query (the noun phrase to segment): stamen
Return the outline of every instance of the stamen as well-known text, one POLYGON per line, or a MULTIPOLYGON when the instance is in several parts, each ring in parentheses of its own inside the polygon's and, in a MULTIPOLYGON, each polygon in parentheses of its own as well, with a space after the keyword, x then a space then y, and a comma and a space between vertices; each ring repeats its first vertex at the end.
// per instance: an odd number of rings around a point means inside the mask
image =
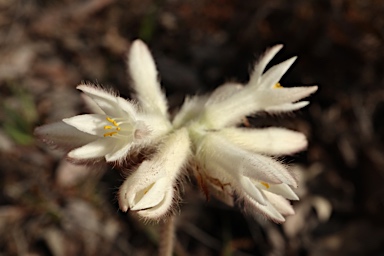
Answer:
POLYGON ((280 83, 276 83, 273 87, 274 88, 283 88, 283 87, 280 83))
POLYGON ((118 133, 119 132, 108 132, 110 133, 106 133, 105 132, 104 137, 111 136, 112 136, 118 133))
POLYGON ((105 131, 106 130, 114 129, 117 131, 112 132, 108 132, 104 134, 104 137, 116 135, 114 134, 118 134, 118 130, 119 131, 122 129, 118 126, 120 125, 113 119, 109 117, 106 117, 106 120, 112 124, 114 126, 108 125, 104 126, 105 131))
POLYGON ((264 182, 259 182, 268 189, 270 188, 270 185, 268 183, 264 182))

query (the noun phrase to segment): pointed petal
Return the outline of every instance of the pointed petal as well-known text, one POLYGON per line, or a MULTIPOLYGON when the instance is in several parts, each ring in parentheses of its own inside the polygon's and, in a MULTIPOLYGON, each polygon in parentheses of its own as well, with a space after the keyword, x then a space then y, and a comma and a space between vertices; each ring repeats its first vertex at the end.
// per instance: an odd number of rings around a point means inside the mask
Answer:
POLYGON ((257 97, 256 101, 259 109, 265 109, 269 107, 289 103, 295 102, 301 99, 306 97, 315 92, 319 88, 316 86, 311 86, 307 87, 303 87, 281 88, 275 89, 257 90, 257 97))
POLYGON ((262 214, 263 215, 267 218, 277 223, 281 223, 285 221, 285 218, 273 207, 271 203, 267 201, 267 205, 264 205, 266 206, 260 204, 249 196, 245 195, 243 198, 244 202, 245 211, 257 216, 258 214, 262 214))
POLYGON ((60 147, 68 148, 70 149, 82 146, 95 140, 97 137, 80 131, 72 126, 61 121, 55 123, 44 125, 36 128, 34 132, 35 135, 40 138, 46 143, 50 145, 54 145, 60 147))
POLYGON ((267 198, 273 207, 281 214, 285 216, 296 214, 292 206, 289 201, 282 197, 282 196, 271 193, 267 191, 264 191, 264 193, 267 198))
POLYGON ((76 88, 82 91, 95 102, 104 113, 108 116, 121 117, 123 116, 127 118, 135 119, 136 114, 137 110, 135 105, 129 101, 115 95, 111 92, 108 92, 98 87, 89 85, 80 85, 76 88))
POLYGON ((280 81, 282 77, 287 71, 295 61, 298 57, 293 57, 289 59, 270 68, 266 73, 262 75, 259 85, 258 89, 272 89, 274 85, 280 81))
POLYGON ((204 106, 208 98, 207 96, 195 96, 190 98, 186 98, 182 106, 178 112, 175 116, 172 122, 174 127, 177 129, 184 125, 186 125, 189 121, 194 119, 196 118, 203 112, 204 106))
POLYGON ((79 148, 73 150, 68 153, 68 157, 76 159, 89 159, 103 157, 110 152, 113 146, 113 143, 111 143, 112 138, 101 138, 97 140, 87 144, 79 148))
POLYGON ((271 128, 257 129, 235 128, 225 128, 217 133, 243 149, 259 153, 271 155, 281 155, 292 154, 304 150, 307 146, 307 141, 305 136, 301 133, 282 128, 271 128))
POLYGON ((175 193, 173 189, 171 189, 166 192, 163 199, 159 204, 154 207, 148 209, 142 210, 137 212, 138 215, 146 219, 157 220, 159 220, 170 211, 171 211, 171 206, 173 202, 175 196, 174 195, 175 193))
POLYGON ((139 194, 143 194, 140 200, 136 204, 131 207, 131 210, 135 210, 134 211, 146 209, 154 207, 160 203, 164 198, 165 194, 164 191, 166 191, 169 186, 169 181, 166 177, 156 181, 147 188, 141 193, 139 194))
POLYGON ((297 110, 302 108, 308 105, 309 103, 309 101, 299 101, 301 102, 292 103, 288 103, 275 106, 273 106, 265 108, 265 112, 266 111, 270 113, 289 112, 297 110))
POLYGON ((269 188, 267 188, 258 181, 254 180, 254 184, 260 189, 268 191, 275 194, 280 195, 287 199, 292 200, 299 200, 299 198, 295 193, 288 185, 283 183, 281 184, 268 184, 269 186, 269 188))
POLYGON ((165 96, 161 90, 158 80, 157 76, 157 72, 154 61, 149 50, 145 44, 140 40, 135 40, 132 44, 131 49, 129 53, 128 63, 129 73, 133 82, 133 86, 135 90, 137 98, 140 103, 141 107, 147 112, 152 113, 159 113, 163 116, 167 116, 167 102, 165 96))
POLYGON ((284 166, 271 158, 257 154, 254 154, 239 147, 227 141, 221 136, 214 134, 210 134, 205 136, 197 151, 197 157, 208 171, 215 170, 217 166, 224 170, 236 180, 242 175, 255 179, 274 184, 286 183, 293 186, 297 186, 297 182, 287 170, 284 166))
POLYGON ((114 147, 110 152, 105 155, 105 158, 107 162, 122 161, 124 160, 132 146, 134 142, 124 141, 119 141, 118 139, 110 138, 105 138, 108 139, 114 139, 115 146, 114 147))
POLYGON ((260 79, 267 65, 282 48, 284 46, 281 44, 274 46, 266 51, 265 53, 255 65, 254 69, 251 75, 250 80, 247 85, 257 86, 259 84, 260 80, 260 79))
POLYGON ((294 187, 297 187, 297 182, 293 176, 289 172, 284 165, 275 160, 270 157, 265 156, 257 154, 253 154, 252 161, 247 161, 243 168, 243 174, 248 177, 270 183, 275 184, 285 183, 294 187), (277 180, 280 182, 270 182, 266 180, 277 180))
POLYGON ((96 103, 93 99, 86 94, 84 93, 82 93, 81 96, 83 99, 86 105, 91 112, 95 114, 105 115, 105 113, 96 103))
POLYGON ((263 205, 267 205, 266 200, 263 195, 261 191, 252 183, 248 177, 241 176, 239 179, 240 187, 235 190, 240 194, 246 193, 247 194, 260 204, 263 205))
POLYGON ((63 122, 74 127, 82 132, 102 137, 105 132, 104 126, 107 125, 106 117, 105 115, 95 114, 86 114, 84 115, 80 115, 69 118, 67 118, 63 119, 63 122))
POLYGON ((111 94, 100 88, 95 86, 82 84, 75 87, 78 89, 84 92, 88 97, 92 98, 95 102, 106 114, 106 115, 113 116, 120 116, 122 115, 118 112, 120 108, 116 101, 116 96, 111 94))
POLYGON ((222 85, 214 90, 209 97, 206 103, 207 106, 216 103, 221 102, 229 98, 235 93, 239 90, 243 88, 243 85, 238 83, 227 83, 223 85, 222 85))

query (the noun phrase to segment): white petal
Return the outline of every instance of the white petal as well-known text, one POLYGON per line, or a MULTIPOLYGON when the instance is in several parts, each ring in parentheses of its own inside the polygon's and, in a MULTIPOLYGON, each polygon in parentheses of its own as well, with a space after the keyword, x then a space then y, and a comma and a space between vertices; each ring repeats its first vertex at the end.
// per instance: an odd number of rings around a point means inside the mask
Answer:
POLYGON ((274 85, 280 81, 282 77, 287 71, 291 66, 297 58, 298 57, 293 57, 289 59, 270 68, 266 73, 262 75, 260 82, 259 89, 272 89, 274 85))
POLYGON ((264 109, 268 108, 272 106, 281 105, 283 104, 295 102, 301 99, 306 97, 315 92, 319 88, 316 86, 308 86, 310 87, 305 87, 279 88, 275 89, 257 90, 257 98, 256 100, 258 104, 258 109, 264 109))
POLYGON ((282 196, 271 193, 267 191, 264 191, 264 193, 267 198, 274 208, 280 213, 285 216, 295 214, 295 212, 292 206, 289 201, 282 197, 282 196))
MULTIPOLYGON (((136 210, 141 210, 151 208, 156 206, 162 201, 163 201, 165 195, 164 191, 168 190, 170 188, 169 185, 169 181, 166 176, 163 178, 156 181, 147 188, 143 189, 146 191, 143 191, 140 199, 136 204, 131 207, 131 210, 138 211, 136 210)), ((141 194, 140 192, 136 194, 141 194)))
POLYGON ((86 94, 84 93, 82 93, 81 96, 86 104, 86 105, 91 112, 95 114, 98 114, 105 115, 105 113, 96 103, 93 99, 86 94))
POLYGON ((287 199, 292 200, 299 200, 299 198, 295 193, 288 185, 283 183, 281 184, 268 184, 269 187, 267 188, 263 185, 260 182, 260 181, 253 180, 253 183, 260 189, 268 191, 275 194, 280 195, 287 199))
POLYGON ((134 142, 132 140, 131 144, 129 141, 123 141, 113 138, 104 138, 106 139, 110 139, 112 143, 115 143, 113 148, 112 148, 110 152, 105 155, 105 158, 107 162, 121 161, 124 160, 132 146, 134 142))
POLYGON ((307 146, 307 141, 305 136, 301 133, 282 128, 270 128, 258 129, 236 128, 225 128, 217 133, 243 149, 259 153, 271 155, 283 155, 295 153, 305 149, 307 146))
POLYGON ((254 113, 264 108, 265 107, 257 102, 259 96, 255 94, 255 90, 251 87, 245 87, 236 91, 229 97, 218 102, 214 102, 210 105, 206 106, 204 111, 201 115, 203 119, 201 121, 210 129, 220 129, 226 126, 234 125, 240 122, 246 116, 254 113))
POLYGON ((240 178, 239 176, 239 183, 241 187, 237 188, 236 189, 236 185, 235 188, 237 192, 246 193, 256 201, 261 204, 264 205, 266 205, 266 200, 261 192, 251 181, 248 177, 241 176, 240 178))
POLYGON ((149 50, 145 44, 140 40, 135 40, 132 44, 131 49, 129 53, 128 63, 129 73, 133 82, 133 86, 140 104, 145 111, 151 113, 159 113, 164 116, 167 116, 167 102, 163 93, 160 87, 157 76, 157 72, 154 61, 149 50))
POLYGON ((264 54, 256 64, 250 78, 249 85, 257 86, 259 83, 261 76, 265 69, 267 65, 280 50, 282 49, 283 45, 279 44, 274 46, 266 51, 264 54))
MULTIPOLYGON (((126 212, 128 208, 137 209, 148 209, 152 213, 166 212, 170 206, 170 202, 172 202, 172 198, 168 198, 170 192, 173 195, 174 187, 176 180, 180 173, 183 166, 186 162, 189 155, 189 150, 190 144, 188 134, 184 128, 176 131, 168 136, 159 147, 157 152, 152 159, 144 161, 134 173, 125 180, 120 189, 119 194, 119 200, 120 208, 126 212), (149 193, 147 198, 143 191, 149 193), (148 192, 154 188, 154 192, 148 192), (166 203, 167 210, 164 208, 166 203)), ((143 211, 139 211, 140 214, 148 210, 143 211)), ((153 216, 157 218, 161 216, 153 216)))
POLYGON ((46 143, 52 145, 59 146, 57 147, 74 148, 79 147, 91 142, 97 139, 98 137, 82 132, 72 126, 61 121, 55 123, 44 125, 36 128, 34 132, 35 135, 40 138, 46 143))
POLYGON ((171 206, 173 202, 174 196, 174 190, 172 189, 166 192, 163 199, 157 206, 144 210, 138 211, 137 214, 142 217, 148 219, 150 219, 159 220, 171 210, 171 206))
POLYGON ((89 159, 103 157, 110 152, 113 145, 114 144, 109 142, 114 139, 110 138, 101 138, 97 140, 87 144, 79 148, 73 150, 68 153, 68 157, 78 159, 89 159))
POLYGON ((106 116, 105 115, 95 114, 86 114, 84 115, 80 115, 69 118, 63 119, 63 122, 74 127, 82 132, 102 137, 105 132, 104 126, 108 124, 106 120, 106 116))
POLYGON ((278 184, 283 183, 290 185, 297 188, 297 182, 293 176, 289 172, 285 167, 285 166, 270 157, 265 156, 257 154, 253 154, 253 157, 251 161, 246 161, 242 170, 244 175, 249 177, 255 179, 274 184, 278 184), (273 181, 277 180, 280 182, 270 182, 267 180, 273 180, 273 181))
POLYGON ((186 98, 182 106, 178 112, 175 116, 173 120, 173 125, 176 129, 181 127, 181 126, 185 125, 192 120, 196 118, 203 112, 204 106, 208 98, 207 96, 195 96, 191 98, 186 98))
POLYGON ((89 85, 78 85, 76 88, 82 91, 88 96, 93 99, 100 108, 109 116, 121 116, 120 108, 117 102, 117 96, 113 95, 98 87, 89 85))
POLYGON ((224 170, 236 180, 242 175, 248 176, 248 177, 274 184, 279 184, 283 182, 293 186, 297 186, 297 182, 290 174, 283 165, 269 157, 251 153, 238 147, 216 134, 208 134, 202 141, 197 151, 197 156, 200 161, 208 171, 213 170, 218 166, 224 170))
POLYGON ((221 102, 229 98, 235 93, 239 90, 243 88, 243 85, 242 85, 238 83, 227 83, 223 85, 222 85, 214 90, 209 97, 206 103, 207 106, 216 103, 221 102))
POLYGON ((297 110, 302 108, 308 105, 309 103, 309 101, 299 101, 301 102, 292 103, 288 103, 275 106, 268 107, 264 109, 266 111, 270 113, 289 112, 297 110))
POLYGON ((259 214, 261 214, 277 223, 281 223, 285 221, 285 218, 272 206, 270 202, 267 201, 267 205, 264 205, 266 206, 260 204, 249 196, 245 195, 243 198, 244 202, 244 206, 246 211, 250 211, 250 213, 256 216, 259 214))

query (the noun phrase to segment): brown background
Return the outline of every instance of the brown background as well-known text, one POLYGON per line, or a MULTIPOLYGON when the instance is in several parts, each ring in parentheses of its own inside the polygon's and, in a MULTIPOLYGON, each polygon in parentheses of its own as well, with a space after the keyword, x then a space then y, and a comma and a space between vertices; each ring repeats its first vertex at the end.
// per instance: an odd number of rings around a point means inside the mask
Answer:
POLYGON ((87 112, 75 87, 83 80, 119 89, 123 96, 130 96, 124 59, 132 39, 141 38, 150 46, 157 63, 172 109, 180 105, 186 94, 204 93, 229 80, 246 81, 253 61, 269 46, 282 42, 285 46, 272 63, 277 63, 297 54, 299 58, 282 80, 282 86, 319 84, 319 91, 310 97, 311 105, 293 114, 270 117, 262 113, 250 120, 255 126, 278 125, 301 131, 308 136, 310 143, 308 151, 285 159, 302 179, 298 192, 302 201, 294 203, 297 214, 280 226, 261 219, 255 220, 241 213, 240 208, 229 208, 213 200, 206 202, 193 181, 185 189, 184 203, 180 207, 176 255, 384 255, 384 57, 384 2, 379 0, 299 0, 295 1, 177 0, 160 1, 74 0, 1 0, 0 6, 0 255, 153 255, 157 250, 157 225, 146 225, 130 214, 126 215, 118 211, 115 195, 122 178, 118 171, 102 166, 72 166, 63 159, 63 152, 51 150, 33 137, 33 127, 87 112))

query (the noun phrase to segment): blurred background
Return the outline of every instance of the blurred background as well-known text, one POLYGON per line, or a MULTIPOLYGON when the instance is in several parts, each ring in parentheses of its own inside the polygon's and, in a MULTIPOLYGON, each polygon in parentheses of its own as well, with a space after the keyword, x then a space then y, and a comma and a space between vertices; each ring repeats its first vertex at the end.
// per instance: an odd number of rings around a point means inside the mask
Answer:
POLYGON ((311 104, 298 112, 270 117, 263 113, 249 120, 256 126, 283 126, 306 133, 310 143, 307 151, 284 159, 296 172, 300 180, 299 195, 301 200, 293 203, 297 213, 280 226, 262 218, 254 219, 242 213, 240 208, 230 208, 212 199, 208 203, 192 179, 186 187, 177 225, 176 255, 384 255, 384 16, 384 2, 380 0, 307 0, 285 1, 281 0, 255 1, 220 0, 132 0, 128 1, 108 0, 0 0, 0 255, 156 255, 159 240, 156 223, 143 223, 131 214, 124 214, 117 209, 116 192, 123 179, 118 171, 103 165, 76 166, 66 161, 64 152, 50 148, 33 137, 33 127, 87 112, 75 85, 86 81, 117 89, 127 98, 130 90, 126 73, 125 56, 132 40, 140 38, 148 44, 155 58, 172 110, 177 109, 186 95, 209 92, 225 81, 247 81, 250 68, 261 53, 273 44, 282 43, 286 46, 273 61, 273 65, 297 54, 299 58, 281 81, 283 86, 319 84, 319 91, 309 98, 311 104))

